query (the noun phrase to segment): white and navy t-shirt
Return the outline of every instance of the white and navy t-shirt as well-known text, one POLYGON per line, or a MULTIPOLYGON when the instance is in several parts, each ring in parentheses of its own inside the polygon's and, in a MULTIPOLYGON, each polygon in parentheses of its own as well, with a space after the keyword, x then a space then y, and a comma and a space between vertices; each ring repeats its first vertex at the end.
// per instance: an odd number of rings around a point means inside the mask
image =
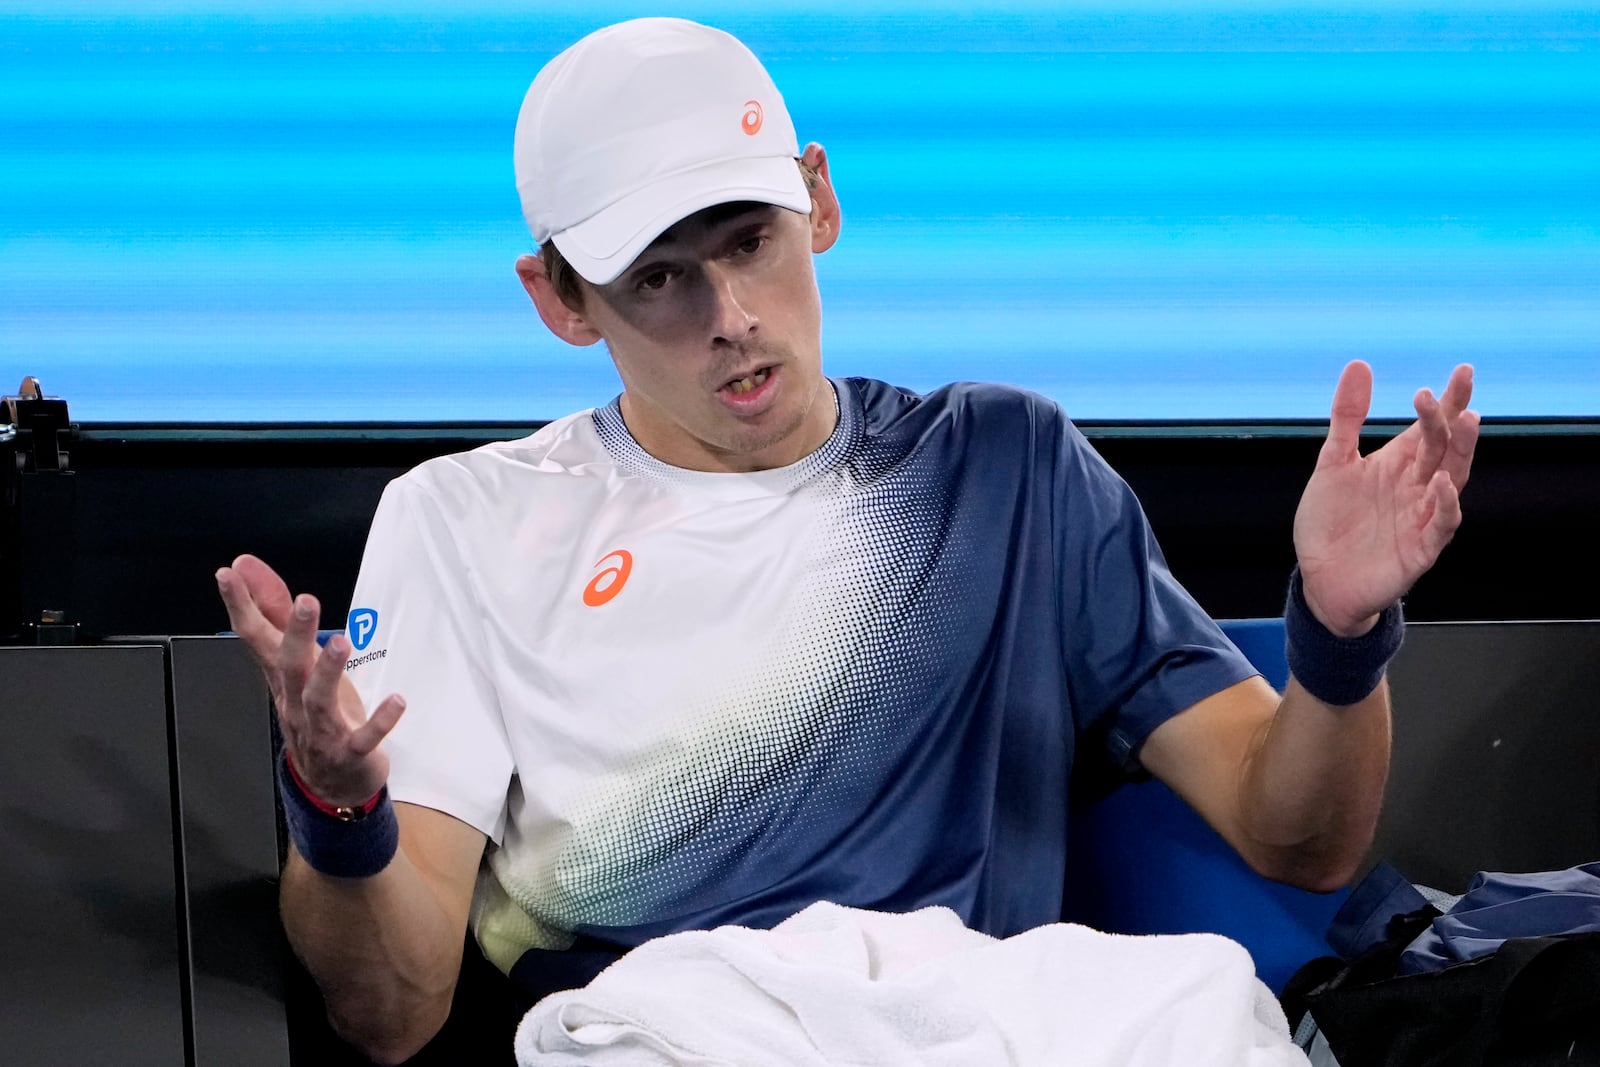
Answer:
POLYGON ((576 935, 627 946, 676 929, 772 925, 818 899, 893 912, 946 904, 973 927, 1003 937, 1059 918, 1066 868, 1068 780, 1078 739, 1093 735, 1127 765, 1151 730, 1175 713, 1255 672, 1169 574, 1134 497, 1051 401, 1008 387, 957 384, 922 397, 869 379, 835 380, 840 421, 822 448, 794 466, 749 474, 691 472, 655 461, 628 434, 617 404, 560 419, 528 438, 428 461, 388 486, 374 521, 350 619, 351 675, 370 707, 391 691, 405 694, 409 708, 387 742, 394 799, 438 808, 484 831, 491 840, 472 918, 485 953, 508 972, 526 949, 563 949, 576 935))

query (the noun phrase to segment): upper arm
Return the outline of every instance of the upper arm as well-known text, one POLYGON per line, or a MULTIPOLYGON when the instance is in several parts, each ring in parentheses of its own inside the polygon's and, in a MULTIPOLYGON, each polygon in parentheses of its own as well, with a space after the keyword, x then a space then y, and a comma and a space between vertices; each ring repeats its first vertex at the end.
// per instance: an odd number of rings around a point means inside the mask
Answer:
MULTIPOLYGON (((402 694, 408 707, 382 744, 390 759, 388 786, 395 800, 447 811, 495 838, 502 832, 514 760, 487 651, 495 644, 484 622, 489 614, 479 600, 483 562, 461 548, 447 507, 470 512, 470 504, 455 498, 442 502, 429 482, 409 477, 390 483, 375 515, 352 601, 367 618, 366 646, 348 662, 346 674, 369 708, 393 693, 402 694)), ((470 488, 447 487, 470 497, 470 488)))
POLYGON ((1076 731, 1099 742, 1116 766, 1132 767, 1154 733, 1211 695, 1229 690, 1257 673, 1172 574, 1132 490, 1093 449, 1079 431, 1063 418, 1056 462, 1052 517, 1059 631, 1063 638, 1064 672, 1076 731))
POLYGON ((1247 765, 1261 746, 1281 699, 1264 679, 1255 675, 1212 694, 1166 720, 1152 731, 1138 753, 1143 766, 1177 793, 1246 859, 1251 859, 1254 842, 1245 829, 1242 802, 1247 765))

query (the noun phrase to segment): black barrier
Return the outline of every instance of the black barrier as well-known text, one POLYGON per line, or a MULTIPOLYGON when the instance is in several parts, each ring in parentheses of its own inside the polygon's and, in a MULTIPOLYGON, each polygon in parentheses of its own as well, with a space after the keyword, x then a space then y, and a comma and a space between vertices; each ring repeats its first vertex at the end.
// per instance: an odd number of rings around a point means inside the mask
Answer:
POLYGON ((109 1061, 132 1067, 288 1067, 290 1060, 283 980, 288 956, 275 909, 278 857, 267 699, 264 685, 241 645, 231 639, 177 638, 95 646, 0 648, 0 856, 0 941, 5 993, 0 999, 5 1061, 36 1067, 71 1067, 109 1061))
POLYGON ((0 688, 5 692, 0 727, 0 942, 5 993, 0 996, 0 1032, 5 1035, 1 1059, 31 1067, 71 1067, 110 1060, 128 1067, 165 1067, 189 1063, 187 1002, 170 769, 165 649, 155 643, 120 647, 0 648, 0 688))
MULTIPOLYGON (((241 643, 231 638, 177 636, 95 647, 0 647, 0 945, 5 949, 0 1021, 7 1061, 50 1067, 114 1060, 132 1067, 308 1067, 339 1063, 314 990, 289 954, 278 924, 276 894, 281 850, 271 774, 270 708, 263 683, 241 643)), ((1476 870, 1526 871, 1562 868, 1600 858, 1600 622, 1462 624, 1412 623, 1389 676, 1396 712, 1394 762, 1376 852, 1414 880, 1456 892, 1476 870)), ((469 951, 470 967, 434 1062, 458 1062, 462 1041, 508 1039, 516 1008, 499 976, 469 951)))

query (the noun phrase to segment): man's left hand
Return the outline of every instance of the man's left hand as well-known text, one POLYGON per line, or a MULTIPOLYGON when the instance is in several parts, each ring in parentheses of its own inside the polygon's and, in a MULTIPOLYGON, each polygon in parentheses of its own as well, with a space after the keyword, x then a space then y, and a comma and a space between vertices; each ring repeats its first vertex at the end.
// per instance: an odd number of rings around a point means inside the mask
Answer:
POLYGON ((1480 424, 1477 413, 1467 409, 1473 387, 1471 366, 1456 366, 1441 397, 1424 388, 1414 398, 1418 419, 1379 450, 1365 457, 1359 454, 1359 434, 1370 407, 1373 378, 1369 365, 1356 360, 1345 367, 1335 392, 1328 435, 1294 517, 1294 538, 1306 601, 1317 618, 1334 634, 1356 636, 1371 628, 1379 614, 1433 565, 1461 522, 1460 493, 1469 476, 1480 424))

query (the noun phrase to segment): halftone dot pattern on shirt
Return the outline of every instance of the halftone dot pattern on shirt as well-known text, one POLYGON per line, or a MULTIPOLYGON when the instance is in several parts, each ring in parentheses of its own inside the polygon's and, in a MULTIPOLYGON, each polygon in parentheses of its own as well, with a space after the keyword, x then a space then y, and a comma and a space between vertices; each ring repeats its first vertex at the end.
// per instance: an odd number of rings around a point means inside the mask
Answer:
MULTIPOLYGON (((641 924, 712 906, 729 885, 749 886, 752 867, 774 882, 815 862, 822 847, 850 827, 920 740, 929 689, 939 685, 943 648, 957 629, 962 593, 961 553, 951 539, 949 480, 914 463, 897 463, 861 435, 855 402, 841 402, 840 427, 819 453, 784 471, 791 507, 809 509, 811 535, 801 543, 806 581, 794 589, 748 668, 706 679, 683 730, 603 779, 571 805, 562 838, 515 862, 491 856, 500 883, 526 913, 559 929, 641 924)), ((675 469, 647 461, 613 409, 597 413, 596 424, 617 462, 646 476, 677 480, 675 469)))
POLYGON ((625 946, 679 930, 772 925, 819 899, 893 912, 948 905, 973 928, 1002 937, 1058 919, 1071 872, 1067 798, 1079 743, 1092 730, 1114 759, 1166 718, 1252 673, 1249 665, 1166 571, 1135 500, 1054 403, 1006 386, 960 383, 923 395, 866 378, 836 381, 841 430, 801 465, 746 476, 674 471, 640 458, 620 423, 591 410, 557 421, 527 439, 428 462, 402 479, 418 493, 386 493, 375 519, 354 601, 380 613, 390 656, 360 679, 364 696, 406 691, 412 710, 388 740, 395 797, 426 804, 480 828, 492 839, 470 918, 485 953, 504 970, 550 964, 529 950, 568 948, 579 935, 625 946), (596 607, 582 593, 619 550, 634 560, 625 590, 596 607), (419 493, 432 499, 426 512, 405 503, 419 493))
POLYGON ((859 444, 862 428, 861 415, 856 404, 843 402, 841 391, 846 387, 840 383, 832 383, 838 421, 828 439, 811 454, 785 467, 736 475, 689 470, 667 464, 647 452, 630 433, 621 410, 620 397, 592 413, 593 427, 607 451, 622 469, 641 477, 678 486, 705 485, 735 479, 773 493, 789 493, 805 485, 820 474, 838 466, 859 444))

